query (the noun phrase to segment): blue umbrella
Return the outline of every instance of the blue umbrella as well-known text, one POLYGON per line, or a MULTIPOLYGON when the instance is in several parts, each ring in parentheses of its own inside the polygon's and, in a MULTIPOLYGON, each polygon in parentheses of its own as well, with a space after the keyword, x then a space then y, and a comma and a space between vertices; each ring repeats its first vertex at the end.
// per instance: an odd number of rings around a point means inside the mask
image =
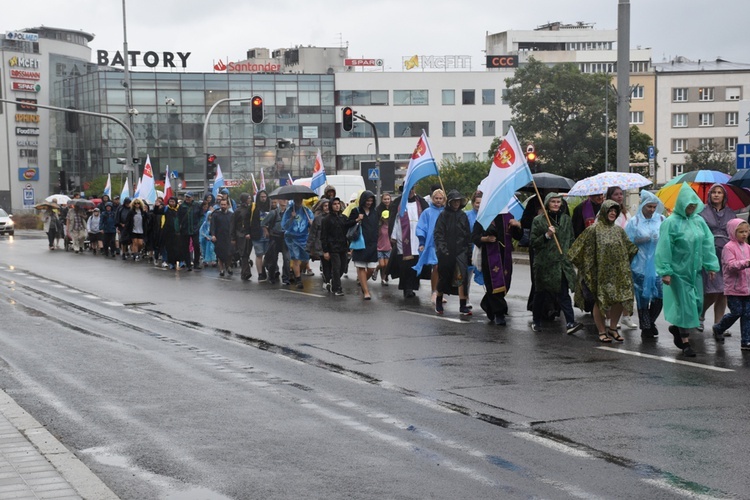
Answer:
POLYGON ((727 183, 738 187, 745 188, 750 188, 750 169, 740 169, 733 175, 727 183))

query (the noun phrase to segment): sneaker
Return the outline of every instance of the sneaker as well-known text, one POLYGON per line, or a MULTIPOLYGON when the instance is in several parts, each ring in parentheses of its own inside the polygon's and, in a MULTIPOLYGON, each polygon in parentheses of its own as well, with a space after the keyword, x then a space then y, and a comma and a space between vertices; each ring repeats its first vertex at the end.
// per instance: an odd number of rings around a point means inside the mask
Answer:
MULTIPOLYGON (((533 332, 542 332, 542 329, 541 324, 536 323, 532 323, 531 328, 533 332)), ((580 326, 580 323, 576 323, 579 324, 580 326)))
POLYGON ((334 293, 335 296, 343 296, 344 294, 344 292, 340 290, 339 290, 334 293))
POLYGON ((670 325, 668 329, 668 331, 672 334, 674 339, 673 339, 675 346, 681 349, 683 348, 683 342, 678 328, 674 325, 670 325))
POLYGON ((268 277, 266 273, 261 273, 258 277, 258 281, 259 283, 268 281, 268 277))
POLYGON ((310 269, 307 269, 304 274, 307 276, 314 276, 315 273, 310 269))
POLYGON ((744 351, 750 351, 750 344, 741 344, 741 350, 744 351))
POLYGON ((569 336, 570 335, 582 329, 583 328, 583 324, 579 322, 571 322, 573 323, 568 323, 566 326, 566 332, 569 336))
POLYGON ((621 324, 625 326, 626 328, 631 329, 635 329, 639 327, 633 322, 633 321, 630 316, 623 316, 621 320, 621 324))
POLYGON ((282 285, 289 286, 290 284, 290 280, 288 279, 282 279, 282 285))
POLYGON ((378 269, 376 269, 371 277, 372 281, 377 281, 378 275, 378 269))
POLYGON ((162 262, 161 265, 162 268, 167 268, 168 266, 172 268, 173 270, 174 266, 170 266, 167 262, 162 262))
POLYGON ((730 337, 732 336, 731 332, 727 330, 723 334, 724 337, 730 337))
POLYGON ((507 324, 507 323, 504 316, 499 316, 501 315, 494 317, 494 321, 495 325, 502 326, 508 325, 507 324))
POLYGON ((170 270, 174 270, 175 269, 175 265, 171 264, 169 264, 168 267, 170 270))
POLYGON ((381 280, 381 286, 389 286, 389 283, 385 280, 381 280))
POLYGON ((304 285, 302 281, 303 280, 298 280, 296 286, 297 289, 304 289, 304 285))
POLYGON ((441 301, 435 304, 435 312, 439 315, 443 315, 444 313, 443 305, 441 301))
POLYGON ((696 357, 696 353, 693 350, 689 344, 684 344, 683 350, 683 354, 687 357, 696 357))
POLYGON ((697 329, 699 332, 703 332, 704 330, 704 324, 705 318, 702 314, 699 318, 699 325, 697 328, 697 329))
POLYGON ((460 307, 459 311, 461 316, 468 316, 472 315, 472 310, 465 306, 462 307, 460 307))
POLYGON ((330 291, 330 284, 326 282, 323 282, 322 285, 322 289, 328 291, 330 291))
POLYGON ((712 328, 712 332, 715 339, 717 343, 724 343, 724 337, 722 333, 718 331, 717 325, 713 325, 712 328))
MULTIPOLYGON (((231 276, 233 275, 233 271, 231 267, 227 268, 227 273, 230 277, 231 276)), ((192 270, 192 267, 189 269, 192 270)))

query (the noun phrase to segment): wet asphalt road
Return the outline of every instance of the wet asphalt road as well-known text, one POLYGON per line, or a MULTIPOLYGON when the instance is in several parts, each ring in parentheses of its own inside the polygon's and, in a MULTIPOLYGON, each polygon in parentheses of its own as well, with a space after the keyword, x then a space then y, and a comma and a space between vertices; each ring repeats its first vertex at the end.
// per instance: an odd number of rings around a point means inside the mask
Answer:
POLYGON ((458 319, 456 298, 449 298, 445 318, 434 317, 424 285, 417 301, 404 302, 395 286, 371 285, 374 299, 366 303, 357 296, 354 279, 345 282, 345 298, 326 297, 318 276, 306 278, 304 291, 218 278, 215 268, 193 273, 164 271, 145 264, 47 250, 40 233, 0 239, 0 384, 14 399, 70 448, 122 498, 619 498, 750 498, 750 480, 747 475, 749 356, 740 352, 738 324, 724 346, 717 346, 708 334, 693 341, 699 357, 685 360, 667 338, 665 323, 658 343, 643 344, 637 332, 627 332, 624 345, 598 344, 593 328, 567 337, 559 325, 549 325, 543 333, 532 334, 524 302, 529 285, 527 266, 517 265, 510 297, 512 315, 507 328, 490 326, 477 314, 468 321, 458 319))

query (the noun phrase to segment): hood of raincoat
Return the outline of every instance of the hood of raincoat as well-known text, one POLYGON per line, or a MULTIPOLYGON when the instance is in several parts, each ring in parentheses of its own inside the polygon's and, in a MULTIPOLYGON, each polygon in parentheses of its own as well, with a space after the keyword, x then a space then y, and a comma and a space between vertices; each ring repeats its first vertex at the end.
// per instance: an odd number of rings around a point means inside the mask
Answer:
POLYGON ((730 220, 727 224, 727 232, 731 241, 738 242, 737 238, 736 233, 738 226, 743 223, 748 223, 742 219, 736 218, 730 220))
POLYGON ((618 217, 620 213, 620 205, 613 200, 605 200, 602 205, 598 214, 597 217, 599 223, 603 223, 608 225, 612 225, 615 223, 612 221, 608 221, 607 214, 613 207, 617 212, 618 217))
POLYGON ((683 218, 688 218, 686 211, 687 206, 691 204, 696 204, 697 206, 691 217, 696 216, 705 208, 705 204, 700 199, 696 192, 687 183, 683 183, 675 203, 673 213, 683 218))
POLYGON ((457 211, 462 210, 465 206, 467 201, 465 197, 462 196, 457 190, 453 189, 448 194, 447 198, 447 202, 444 208, 454 211, 450 203, 454 200, 460 200, 460 204, 457 211))
POLYGON ((727 204, 727 195, 726 188, 722 185, 718 183, 714 183, 709 189, 706 194, 706 198, 705 203, 710 206, 711 204, 711 196, 710 194, 713 189, 717 187, 723 191, 724 195, 723 199, 722 204, 719 210, 725 208, 727 204))
POLYGON ((373 204, 371 208, 371 209, 375 210, 375 194, 368 190, 366 190, 362 192, 362 193, 359 197, 358 205, 360 209, 364 210, 366 200, 371 198, 373 200, 373 204))
POLYGON ((654 216, 662 214, 664 209, 664 205, 662 201, 654 194, 647 190, 642 190, 640 193, 641 200, 637 210, 636 217, 640 217, 645 219, 643 212, 645 205, 653 203, 657 203, 657 207, 655 211, 654 216))
POLYGON ((558 198, 562 200, 562 194, 561 194, 554 192, 550 192, 545 196, 544 200, 544 204, 546 209, 549 210, 549 204, 550 200, 558 198))
POLYGON ((324 198, 320 198, 313 208, 313 212, 317 215, 318 214, 323 213, 323 206, 329 204, 330 204, 330 200, 328 198, 322 197, 324 198))

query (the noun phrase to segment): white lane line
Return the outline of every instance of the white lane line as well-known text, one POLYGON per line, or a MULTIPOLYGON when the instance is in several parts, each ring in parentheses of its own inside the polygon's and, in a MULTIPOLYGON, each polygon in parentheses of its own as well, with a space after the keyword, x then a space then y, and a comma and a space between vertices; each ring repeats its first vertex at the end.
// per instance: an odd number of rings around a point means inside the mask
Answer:
POLYGON ((102 302, 106 305, 117 307, 121 307, 124 305, 120 303, 107 301, 108 302, 102 302))
POLYGON ((674 485, 663 479, 642 479, 643 482, 681 496, 698 499, 714 500, 722 497, 705 494, 689 491, 674 485))
POLYGON ((456 318, 450 318, 442 316, 439 316, 435 314, 426 314, 413 311, 403 310, 401 312, 425 317, 433 319, 437 319, 457 323, 470 323, 472 320, 463 320, 456 318))
POLYGON ((101 299, 98 296, 89 294, 85 294, 84 297, 90 299, 101 299))
POLYGON ((544 446, 562 453, 580 458, 595 458, 587 452, 583 451, 553 440, 525 432, 513 432, 512 435, 544 446))
POLYGON ((596 348, 602 350, 646 358, 677 364, 721 372, 734 372, 735 370, 706 365, 702 364, 684 361, 668 357, 652 355, 648 354, 621 349, 601 346, 596 348))
POLYGON ((322 298, 326 298, 327 296, 298 291, 296 290, 290 290, 282 288, 281 288, 277 290, 283 291, 288 293, 297 294, 309 297, 322 298))

